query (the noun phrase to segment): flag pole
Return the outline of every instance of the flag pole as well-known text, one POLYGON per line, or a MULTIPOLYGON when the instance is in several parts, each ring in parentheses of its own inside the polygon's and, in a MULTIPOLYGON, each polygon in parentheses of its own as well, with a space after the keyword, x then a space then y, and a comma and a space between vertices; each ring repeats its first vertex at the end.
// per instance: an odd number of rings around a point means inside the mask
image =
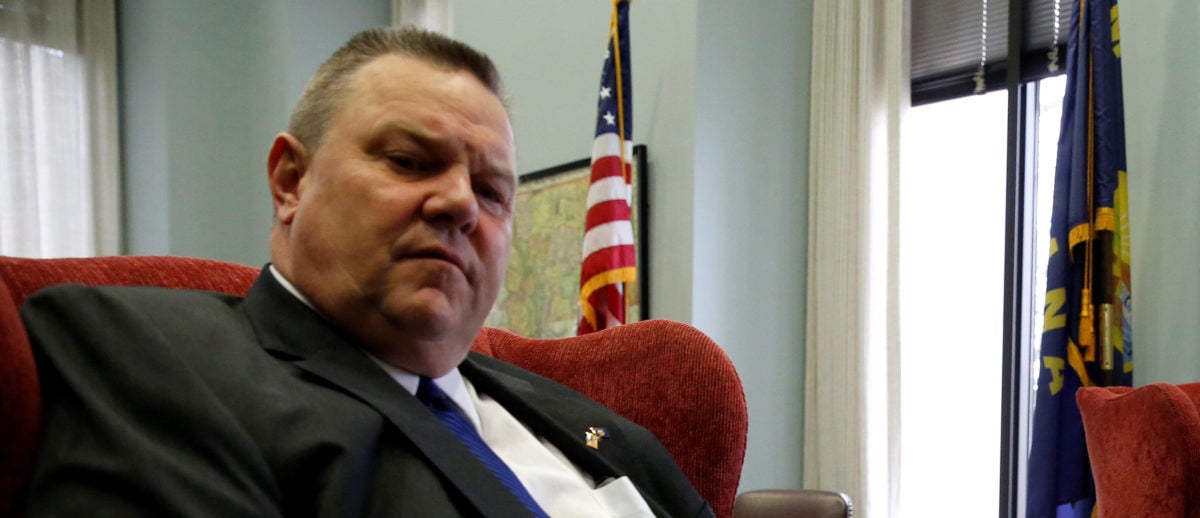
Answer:
MULTIPOLYGON (((619 13, 619 5, 623 0, 613 0, 613 6, 610 27, 610 33, 613 43, 614 55, 617 109, 620 165, 626 188, 625 197, 628 204, 630 200, 629 191, 631 187, 631 172, 626 157, 626 144, 623 68, 621 57, 619 13)), ((628 322, 629 314, 629 282, 623 282, 621 292, 621 301, 626 322, 628 322)))

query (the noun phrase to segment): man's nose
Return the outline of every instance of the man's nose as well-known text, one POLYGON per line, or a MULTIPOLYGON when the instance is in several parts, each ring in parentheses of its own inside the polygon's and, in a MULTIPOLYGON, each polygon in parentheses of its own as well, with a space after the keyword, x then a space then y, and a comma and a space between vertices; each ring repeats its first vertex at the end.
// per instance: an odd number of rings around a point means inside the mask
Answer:
POLYGON ((425 202, 423 208, 425 218, 436 225, 451 228, 457 228, 466 233, 472 232, 477 224, 478 202, 472 185, 470 172, 465 166, 455 165, 436 177, 432 190, 425 202))

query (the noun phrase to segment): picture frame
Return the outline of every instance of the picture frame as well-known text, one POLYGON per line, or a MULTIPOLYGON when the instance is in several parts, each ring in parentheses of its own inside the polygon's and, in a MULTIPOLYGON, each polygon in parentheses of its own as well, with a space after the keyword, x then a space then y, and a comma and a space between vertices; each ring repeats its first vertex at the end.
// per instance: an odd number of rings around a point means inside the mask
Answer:
MULTIPOLYGON (((576 335, 580 315, 579 294, 587 192, 590 184, 591 159, 585 158, 520 175, 513 225, 513 245, 507 272, 495 304, 484 325, 508 330, 522 336, 537 338, 562 338, 576 335)), ((635 145, 633 149, 631 180, 631 206, 638 274, 637 282, 627 284, 629 303, 627 310, 627 324, 649 318, 649 243, 647 236, 649 206, 647 192, 647 150, 645 145, 635 145)))

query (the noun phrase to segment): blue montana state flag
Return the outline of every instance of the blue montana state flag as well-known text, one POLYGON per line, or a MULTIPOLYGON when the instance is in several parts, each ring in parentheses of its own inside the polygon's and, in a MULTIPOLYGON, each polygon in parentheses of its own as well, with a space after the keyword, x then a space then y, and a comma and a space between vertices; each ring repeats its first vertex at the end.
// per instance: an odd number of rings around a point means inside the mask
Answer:
POLYGON ((1075 399, 1076 389, 1087 385, 1132 385, 1131 298, 1126 163, 1117 0, 1075 0, 1067 56, 1067 81, 1056 165, 1044 325, 1038 365, 1038 379, 1028 471, 1027 518, 1091 517, 1095 496, 1080 414, 1075 399))

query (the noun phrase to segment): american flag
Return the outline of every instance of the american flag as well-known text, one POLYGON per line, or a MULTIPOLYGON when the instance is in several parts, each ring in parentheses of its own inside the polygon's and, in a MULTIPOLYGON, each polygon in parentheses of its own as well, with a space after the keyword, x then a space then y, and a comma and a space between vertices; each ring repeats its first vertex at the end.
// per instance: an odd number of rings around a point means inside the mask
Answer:
POLYGON ((609 31, 608 46, 601 77, 595 137, 592 150, 591 179, 588 195, 581 272, 581 316, 578 328, 578 335, 623 324, 626 320, 625 283, 634 282, 637 276, 630 203, 630 170, 632 159, 632 105, 628 23, 628 0, 615 1, 609 31))

